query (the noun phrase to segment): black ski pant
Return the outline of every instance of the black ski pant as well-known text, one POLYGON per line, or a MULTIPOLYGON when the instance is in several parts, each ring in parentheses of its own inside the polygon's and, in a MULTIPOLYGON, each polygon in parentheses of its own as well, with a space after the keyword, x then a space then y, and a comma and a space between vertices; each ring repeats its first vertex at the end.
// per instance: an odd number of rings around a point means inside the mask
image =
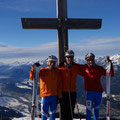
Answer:
POLYGON ((69 92, 62 92, 62 99, 60 101, 60 120, 73 120, 73 118, 72 117, 74 113, 75 104, 76 102, 76 92, 70 92, 70 94, 69 96, 69 92), (72 116, 71 114, 71 108, 72 109, 72 116))

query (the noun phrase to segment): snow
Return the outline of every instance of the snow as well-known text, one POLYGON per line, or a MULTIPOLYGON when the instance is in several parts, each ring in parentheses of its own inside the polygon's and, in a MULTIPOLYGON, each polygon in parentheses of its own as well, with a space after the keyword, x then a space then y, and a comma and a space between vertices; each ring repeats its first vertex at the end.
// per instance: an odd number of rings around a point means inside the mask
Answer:
MULTIPOLYGON (((26 104, 21 103, 16 99, 12 97, 5 96, 1 96, 3 97, 0 97, 0 106, 4 106, 10 108, 11 108, 17 111, 20 110, 21 111, 21 109, 22 108, 24 109, 22 110, 23 112, 21 112, 22 114, 26 116, 30 115, 29 114, 28 107, 26 104), (19 105, 20 106, 22 107, 20 109, 19 105)), ((22 101, 23 100, 25 102, 26 102, 28 101, 24 98, 20 97, 22 101)))
POLYGON ((77 104, 79 103, 75 104, 77 105, 75 108, 74 112, 77 113, 78 113, 78 111, 77 106, 79 108, 79 112, 83 114, 86 114, 86 106, 81 104, 77 104))
POLYGON ((30 87, 29 87, 26 85, 19 85, 17 84, 18 89, 19 88, 30 89, 32 88, 30 87))
POLYGON ((24 81, 20 83, 16 83, 16 85, 18 88, 29 89, 33 89, 31 87, 33 83, 33 81, 32 80, 24 79, 24 81), (28 85, 29 85, 29 86, 28 87, 28 85))
POLYGON ((20 104, 17 99, 10 97, 1 97, 0 100, 0 106, 8 106, 13 107, 11 106, 12 104, 15 108, 15 106, 19 106, 20 104))
POLYGON ((21 99, 25 102, 30 102, 28 100, 23 97, 18 97, 21 99))
POLYGON ((106 98, 106 96, 107 96, 105 92, 102 93, 102 98, 106 98))
MULTIPOLYGON (((14 118, 11 120, 31 120, 31 118, 29 117, 24 117, 20 118, 14 118)), ((39 118, 35 118, 35 120, 42 120, 39 118)), ((54 120, 59 120, 59 118, 57 118, 54 120)), ((75 120, 80 120, 78 119, 72 119, 75 120)), ((81 120, 86 120, 84 119, 83 119, 81 120)), ((48 118, 47 120, 49 120, 48 118)))
POLYGON ((0 79, 4 79, 9 78, 11 77, 5 76, 0 76, 0 79))
POLYGON ((120 65, 120 55, 118 54, 115 55, 110 57, 110 58, 113 62, 113 64, 118 65, 120 65))

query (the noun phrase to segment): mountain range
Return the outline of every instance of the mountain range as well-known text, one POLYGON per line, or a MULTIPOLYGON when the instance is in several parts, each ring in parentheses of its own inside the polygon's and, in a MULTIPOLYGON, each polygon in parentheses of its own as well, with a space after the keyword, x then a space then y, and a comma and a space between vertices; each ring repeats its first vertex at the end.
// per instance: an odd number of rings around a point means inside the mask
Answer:
MULTIPOLYGON (((29 80, 29 74, 31 67, 35 62, 39 62, 41 65, 41 67, 43 67, 47 66, 47 64, 46 60, 41 60, 43 61, 37 61, 19 62, 17 61, 11 64, 8 64, 0 63, 0 117, 4 118, 5 117, 15 117, 30 116, 31 108, 32 88, 32 81, 29 80)), ((120 118, 120 73, 119 75, 120 67, 120 55, 118 54, 115 55, 110 57, 113 63, 115 74, 111 81, 111 116, 115 117, 120 118)), ((80 113, 84 116, 86 114, 85 109, 85 98, 84 81, 82 77, 78 75, 77 80, 77 101, 80 113)), ((100 114, 101 117, 105 117, 106 101, 106 90, 103 94, 103 98, 101 107, 100 114)), ((96 63, 104 67, 105 67, 106 63, 105 62, 105 57, 103 56, 101 57, 97 57, 96 59, 96 63)), ((75 58, 75 60, 73 60, 77 63, 84 64, 87 62, 84 60, 79 58, 75 58)), ((101 81, 103 86, 104 90, 106 89, 105 81, 105 77, 102 77, 101 81)), ((40 105, 39 88, 38 90, 38 101, 39 105, 38 106, 40 112, 40 105)), ((78 112, 76 108, 75 110, 76 114, 78 112)))

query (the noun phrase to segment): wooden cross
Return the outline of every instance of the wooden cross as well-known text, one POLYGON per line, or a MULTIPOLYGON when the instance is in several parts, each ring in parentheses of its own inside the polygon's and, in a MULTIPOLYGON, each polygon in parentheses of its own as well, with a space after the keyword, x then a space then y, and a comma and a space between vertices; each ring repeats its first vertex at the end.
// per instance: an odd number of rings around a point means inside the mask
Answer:
POLYGON ((62 62, 65 59, 64 54, 67 49, 68 51, 68 29, 99 29, 101 28, 101 24, 102 20, 100 19, 77 19, 67 18, 67 0, 57 0, 57 18, 21 18, 22 24, 23 29, 57 29, 58 33, 58 63, 62 62))

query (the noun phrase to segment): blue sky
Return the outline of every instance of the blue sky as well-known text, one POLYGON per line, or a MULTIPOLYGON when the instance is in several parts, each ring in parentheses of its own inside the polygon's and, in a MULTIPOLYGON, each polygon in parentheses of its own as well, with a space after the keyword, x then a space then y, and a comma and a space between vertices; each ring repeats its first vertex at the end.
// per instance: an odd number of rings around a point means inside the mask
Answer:
MULTIPOLYGON (((24 30, 22 29, 21 20, 22 17, 29 18, 55 18, 57 13, 56 12, 56 0, 0 0, 0 62, 7 62, 22 61, 41 60, 47 57, 48 55, 53 54, 57 56, 57 30, 24 30)), ((87 52, 92 52, 97 56, 104 56, 108 55, 111 56, 115 54, 119 54, 120 50, 120 17, 119 13, 120 9, 119 4, 120 6, 120 0, 68 0, 68 18, 101 18, 102 20, 102 28, 98 30, 69 30, 69 49, 73 49, 77 58, 83 58, 87 52)))

